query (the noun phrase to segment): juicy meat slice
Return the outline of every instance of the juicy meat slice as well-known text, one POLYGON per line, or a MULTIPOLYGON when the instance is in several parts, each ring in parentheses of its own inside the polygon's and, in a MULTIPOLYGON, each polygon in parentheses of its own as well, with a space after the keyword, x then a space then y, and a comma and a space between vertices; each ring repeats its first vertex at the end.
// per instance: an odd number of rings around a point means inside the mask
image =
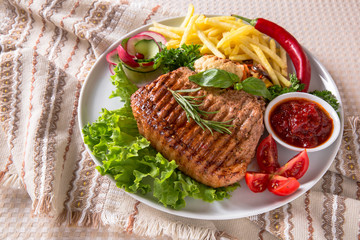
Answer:
POLYGON ((187 68, 181 68, 163 75, 151 83, 137 90, 131 97, 131 105, 140 133, 149 140, 154 148, 169 160, 175 160, 181 171, 200 182, 204 184, 215 188, 230 185, 242 179, 245 175, 247 166, 254 156, 256 147, 264 129, 263 122, 263 116, 265 104, 262 99, 242 91, 230 90, 219 90, 209 89, 196 92, 199 96, 206 95, 199 109, 210 112, 218 111, 217 113, 207 115, 208 120, 222 121, 232 120, 230 130, 232 134, 224 134, 214 131, 212 136, 209 130, 204 130, 192 120, 188 122, 185 112, 173 97, 168 88, 173 90, 197 88, 196 84, 189 81, 188 77, 195 73, 187 68))

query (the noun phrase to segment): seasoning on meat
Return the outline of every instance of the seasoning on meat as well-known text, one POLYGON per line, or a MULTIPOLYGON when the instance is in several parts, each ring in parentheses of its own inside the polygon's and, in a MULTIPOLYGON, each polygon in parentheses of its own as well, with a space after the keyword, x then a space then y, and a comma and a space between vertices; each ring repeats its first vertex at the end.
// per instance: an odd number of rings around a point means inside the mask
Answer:
POLYGON ((173 90, 197 88, 196 84, 188 80, 189 76, 196 73, 187 68, 181 68, 163 75, 151 83, 137 90, 131 97, 131 105, 140 133, 149 140, 154 148, 169 160, 175 160, 180 170, 194 179, 204 184, 215 188, 234 184, 244 177, 247 166, 255 155, 256 146, 264 130, 263 121, 263 114, 266 106, 262 99, 242 91, 209 89, 199 91, 192 94, 205 95, 203 102, 199 109, 209 112, 217 112, 206 117, 210 120, 223 121, 234 119, 229 124, 234 125, 229 129, 232 135, 215 132, 212 136, 210 131, 205 131, 192 120, 188 123, 185 112, 173 97, 168 88, 173 90))

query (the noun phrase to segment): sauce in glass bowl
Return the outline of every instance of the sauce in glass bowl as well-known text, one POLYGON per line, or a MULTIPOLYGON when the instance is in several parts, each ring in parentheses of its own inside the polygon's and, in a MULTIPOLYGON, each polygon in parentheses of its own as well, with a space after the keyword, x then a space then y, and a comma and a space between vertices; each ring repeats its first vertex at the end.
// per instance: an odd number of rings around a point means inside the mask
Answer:
POLYGON ((330 146, 339 136, 341 127, 341 122, 338 113, 327 102, 320 98, 311 94, 302 92, 292 92, 280 95, 271 101, 266 108, 264 118, 265 126, 269 134, 273 136, 276 142, 290 150, 299 152, 305 149, 309 152, 314 152, 322 150, 330 146))
POLYGON ((334 127, 333 121, 328 112, 319 104, 310 100, 303 98, 288 98, 276 104, 274 108, 271 109, 269 117, 271 127, 276 135, 286 143, 299 148, 314 148, 326 142, 330 137, 333 131, 334 127))

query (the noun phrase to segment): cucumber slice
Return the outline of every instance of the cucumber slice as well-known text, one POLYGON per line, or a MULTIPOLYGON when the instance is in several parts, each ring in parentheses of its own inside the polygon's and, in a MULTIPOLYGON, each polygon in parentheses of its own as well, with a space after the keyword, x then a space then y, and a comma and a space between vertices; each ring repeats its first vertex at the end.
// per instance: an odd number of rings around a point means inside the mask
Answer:
POLYGON ((161 48, 158 44, 152 37, 145 35, 137 34, 129 39, 126 44, 126 49, 129 55, 136 56, 137 52, 144 56, 142 57, 146 60, 148 56, 155 56, 157 52, 161 52, 161 48))
POLYGON ((123 64, 123 66, 131 71, 141 73, 147 73, 156 71, 158 69, 154 69, 153 66, 149 66, 141 67, 133 68, 125 64, 123 64))
POLYGON ((144 57, 144 59, 150 59, 155 57, 158 52, 160 52, 160 50, 158 45, 154 40, 150 40, 145 39, 138 41, 135 45, 135 49, 137 53, 141 53, 144 57))
POLYGON ((155 79, 162 74, 162 70, 159 68, 154 70, 152 66, 148 68, 140 68, 134 69, 129 67, 124 64, 123 63, 124 68, 123 69, 126 75, 130 81, 138 87, 140 87, 144 86, 155 79))

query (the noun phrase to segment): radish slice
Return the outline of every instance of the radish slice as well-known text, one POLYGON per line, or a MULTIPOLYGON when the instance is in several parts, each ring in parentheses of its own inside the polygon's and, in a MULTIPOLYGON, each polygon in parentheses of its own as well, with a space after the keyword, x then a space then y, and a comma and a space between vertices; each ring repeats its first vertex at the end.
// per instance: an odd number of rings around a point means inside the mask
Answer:
POLYGON ((142 35, 146 35, 152 37, 156 42, 160 42, 165 45, 167 42, 166 38, 161 34, 156 32, 150 31, 146 31, 139 33, 142 35))
POLYGON ((118 55, 121 61, 128 65, 129 66, 135 68, 140 66, 133 58, 133 56, 132 56, 125 50, 121 44, 119 44, 119 46, 117 48, 118 55))
MULTIPOLYGON (((126 47, 128 54, 135 56, 137 52, 136 47, 135 45, 139 42, 143 40, 152 40, 157 44, 155 40, 151 37, 146 35, 138 34, 129 39, 127 43, 126 47)), ((160 52, 160 48, 159 46, 159 50, 160 52)))
POLYGON ((151 66, 155 63, 152 61, 150 62, 140 64, 145 67, 151 66))
POLYGON ((111 74, 114 75, 115 73, 114 68, 115 70, 116 65, 109 64, 109 69, 111 74))
POLYGON ((117 65, 119 62, 118 53, 117 49, 112 50, 110 53, 109 53, 106 55, 106 59, 109 64, 113 65, 117 65))
POLYGON ((155 62, 144 62, 139 64, 136 60, 136 58, 141 59, 149 59, 153 58, 156 54, 162 50, 162 44, 165 45, 167 41, 164 36, 158 33, 151 31, 144 31, 128 39, 123 40, 121 44, 120 43, 118 47, 107 54, 106 59, 109 64, 109 69, 112 74, 115 74, 114 69, 120 61, 126 65, 132 68, 141 68, 141 70, 151 67, 155 62))

